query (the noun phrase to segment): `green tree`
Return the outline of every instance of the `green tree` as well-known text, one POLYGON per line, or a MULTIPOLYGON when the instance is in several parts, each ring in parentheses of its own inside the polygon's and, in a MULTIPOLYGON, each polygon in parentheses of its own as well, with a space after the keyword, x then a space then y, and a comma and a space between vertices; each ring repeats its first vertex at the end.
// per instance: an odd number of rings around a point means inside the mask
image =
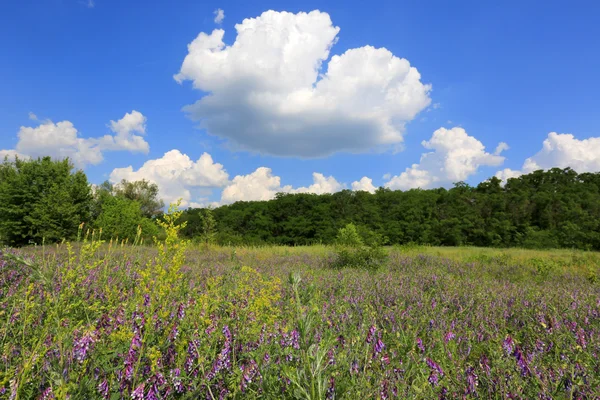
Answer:
POLYGON ((95 222, 96 228, 102 228, 102 234, 104 238, 115 238, 132 240, 136 237, 138 226, 143 224, 146 225, 139 203, 122 197, 113 196, 108 198, 103 202, 101 212, 95 222))
POLYGON ((112 190, 115 195, 121 197, 138 202, 143 216, 150 218, 162 214, 165 204, 158 196, 159 192, 158 186, 154 183, 145 180, 135 181, 131 182, 123 179, 120 183, 113 185, 112 190))
POLYGON ((64 239, 71 239, 75 237, 80 223, 89 222, 92 196, 86 175, 81 171, 73 171, 73 165, 68 159, 60 160, 52 160, 49 156, 37 159, 25 160, 17 158, 13 161, 6 159, 0 166, 0 240, 12 246, 24 245, 32 242, 36 243, 58 241, 64 239))

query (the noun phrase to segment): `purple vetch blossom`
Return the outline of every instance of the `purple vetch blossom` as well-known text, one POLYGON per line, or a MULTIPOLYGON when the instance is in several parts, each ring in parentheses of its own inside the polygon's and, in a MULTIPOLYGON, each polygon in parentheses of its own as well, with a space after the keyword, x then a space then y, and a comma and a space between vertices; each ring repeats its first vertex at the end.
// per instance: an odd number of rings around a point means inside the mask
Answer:
POLYGON ((355 359, 351 362, 350 369, 350 373, 353 374, 357 374, 359 371, 359 367, 358 363, 356 359, 355 359))
POLYGON ((421 352, 425 353, 425 348, 423 344, 422 339, 418 338, 416 340, 417 346, 421 352))
POLYGON ((511 336, 509 335, 508 334, 506 338, 503 342, 503 347, 506 353, 508 354, 512 354, 514 350, 514 342, 511 336))
POLYGON ((375 354, 381 353, 385 347, 385 345, 380 338, 379 338, 375 344, 374 349, 375 354))
POLYGON ((441 376, 445 375, 441 367, 435 362, 429 358, 428 359, 427 357, 426 362, 429 368, 436 371, 441 376))
POLYGON ((143 400, 144 398, 144 388, 145 384, 143 383, 142 383, 132 392, 131 397, 132 399, 137 400, 143 400))
POLYGON ((39 398, 41 400, 46 400, 55 399, 54 393, 53 392, 52 387, 48 387, 48 388, 44 390, 39 398))
POLYGON ((448 331, 444 337, 444 341, 447 345, 448 343, 448 342, 452 340, 456 337, 454 333, 451 331, 448 331))
POLYGON ((108 399, 109 397, 109 385, 107 380, 105 378, 98 386, 98 391, 100 394, 104 399, 108 399))
POLYGON ((91 347, 96 341, 96 332, 86 332, 81 338, 74 340, 73 351, 73 355, 78 362, 82 363, 86 359, 87 354, 91 347))
POLYGON ((428 382, 434 387, 436 387, 438 385, 439 381, 439 375, 437 371, 436 370, 432 370, 430 373, 430 375, 428 378, 428 382))
POLYGON ((264 363, 266 364, 270 362, 270 355, 267 353, 266 352, 263 358, 264 363))
POLYGON ((335 365, 335 353, 333 349, 330 349, 327 354, 328 360, 328 365, 335 365))
POLYGON ((177 314, 177 316, 180 321, 184 319, 185 315, 185 305, 182 303, 180 303, 178 307, 177 314))
POLYGON ((326 398, 327 400, 331 400, 335 398, 335 380, 333 376, 331 376, 329 380, 329 384, 328 388, 326 392, 326 398))
POLYGON ((374 335, 376 331, 376 327, 373 325, 372 324, 368 331, 366 339, 366 343, 370 344, 372 343, 374 339, 374 335))
POLYGON ((177 368, 175 369, 170 371, 170 376, 175 392, 179 394, 183 393, 184 389, 183 385, 179 376, 180 376, 180 370, 181 369, 177 368))
POLYGON ((389 383, 387 379, 385 379, 381 382, 380 393, 380 399, 383 400, 387 400, 389 397, 389 383))
POLYGON ((291 333, 291 346, 295 349, 297 350, 300 349, 300 343, 299 345, 300 340, 300 336, 298 331, 295 328, 291 333))
POLYGON ((150 296, 148 294, 144 294, 143 296, 144 300, 143 303, 144 307, 148 307, 150 304, 150 296))
POLYGON ((488 358, 484 355, 482 355, 479 362, 481 367, 488 377, 490 376, 491 371, 491 367, 490 367, 488 358))
POLYGON ((198 350, 200 346, 200 341, 197 339, 193 339, 188 343, 188 347, 187 352, 188 356, 185 363, 185 369, 188 373, 192 373, 195 368, 196 361, 200 355, 198 350))
POLYGON ((231 367, 232 336, 232 335, 228 327, 229 326, 224 326, 223 331, 222 331, 225 336, 225 341, 222 349, 214 363, 211 371, 207 375, 206 379, 211 380, 222 370, 229 370, 231 367))
POLYGON ((466 394, 476 394, 476 389, 478 385, 478 377, 473 367, 468 367, 465 372, 467 383, 467 387, 465 393, 466 394))
POLYGON ((259 370, 258 364, 254 360, 250 360, 247 365, 244 366, 242 372, 242 378, 240 386, 241 391, 244 392, 257 375, 260 375, 259 370))
POLYGON ((513 355, 514 355, 517 361, 517 364, 521 370, 521 374, 524 378, 525 377, 531 374, 530 367, 529 369, 528 363, 518 346, 517 346, 514 351, 513 355))

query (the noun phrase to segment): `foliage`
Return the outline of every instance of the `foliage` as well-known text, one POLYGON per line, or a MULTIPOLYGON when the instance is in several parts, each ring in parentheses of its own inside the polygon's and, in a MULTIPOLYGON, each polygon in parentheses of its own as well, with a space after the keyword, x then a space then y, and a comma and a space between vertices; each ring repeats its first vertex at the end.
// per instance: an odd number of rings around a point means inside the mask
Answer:
MULTIPOLYGON (((216 208, 213 212, 217 229, 216 241, 221 244, 250 245, 270 244, 289 245, 335 244, 339 229, 352 222, 365 244, 372 245, 371 239, 382 244, 398 245, 413 244, 440 246, 521 247, 536 249, 555 248, 600 249, 600 173, 577 173, 570 169, 556 169, 537 171, 508 180, 505 185, 494 177, 474 187, 460 182, 450 189, 441 188, 426 190, 393 191, 382 187, 372 194, 364 191, 354 192, 347 190, 332 194, 279 194, 274 200, 258 202, 240 202, 216 208), (369 239, 362 231, 376 235, 369 239)), ((183 214, 191 222, 184 234, 188 239, 202 236, 200 209, 192 209, 183 214)))
POLYGON ((89 221, 91 194, 85 173, 73 170, 73 166, 68 160, 56 161, 48 157, 35 159, 27 160, 16 159, 12 161, 5 160, 0 166, 0 241, 15 246, 31 243, 51 242, 74 238, 81 222, 89 221))
POLYGON ((336 238, 336 244, 341 245, 339 246, 356 247, 363 246, 364 244, 362 239, 358 232, 357 228, 353 223, 348 223, 345 227, 338 229, 338 234, 336 238))
POLYGON ((345 268, 356 268, 371 271, 376 271, 386 264, 388 257, 387 253, 384 248, 377 246, 363 246, 353 247, 341 246, 337 247, 334 257, 331 263, 331 267, 336 269, 345 268))
POLYGON ((149 182, 144 179, 139 181, 128 181, 124 179, 119 184, 114 185, 112 189, 115 196, 125 198, 139 203, 141 212, 144 217, 149 218, 162 214, 165 206, 164 202, 158 197, 159 191, 157 184, 149 182))

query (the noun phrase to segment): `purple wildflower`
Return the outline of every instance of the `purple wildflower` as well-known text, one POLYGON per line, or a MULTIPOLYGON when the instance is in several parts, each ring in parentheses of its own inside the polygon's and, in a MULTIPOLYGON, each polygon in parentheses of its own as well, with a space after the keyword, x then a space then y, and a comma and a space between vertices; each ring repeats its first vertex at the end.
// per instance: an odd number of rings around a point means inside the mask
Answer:
POLYGON ((447 345, 447 343, 455 338, 455 334, 451 331, 449 331, 444 337, 444 341, 447 345))
POLYGON ((351 363, 350 369, 350 373, 353 374, 357 374, 359 371, 359 367, 358 363, 356 359, 354 359, 351 363))
POLYGON ((43 391, 39 399, 42 400, 46 400, 55 399, 54 393, 53 392, 52 387, 49 387, 43 391))
POLYGON ((132 392, 131 397, 132 399, 139 400, 143 400, 144 398, 144 383, 142 383, 132 392))
POLYGON ((245 392, 248 386, 259 373, 259 369, 257 364, 254 360, 250 360, 248 364, 244 366, 242 374, 242 378, 240 386, 242 392, 245 392))
POLYGON ((81 363, 85 360, 87 354, 91 347, 95 342, 95 332, 87 332, 80 338, 75 340, 73 348, 73 354, 76 360, 81 363))
POLYGON ((424 353, 425 352, 425 348, 423 344, 422 339, 418 338, 416 340, 417 344, 417 348, 418 347, 420 351, 424 353))
POLYGON ((109 397, 109 385, 107 380, 105 378, 98 386, 98 391, 100 394, 104 399, 108 399, 109 397))
POLYGON ((385 348, 385 344, 383 343, 381 339, 378 339, 376 343, 375 342, 374 350, 376 354, 381 353, 384 348, 385 348))
POLYGON ((326 392, 326 399, 329 400, 336 398, 335 397, 335 380, 333 376, 331 376, 329 380, 329 384, 328 388, 326 392))
POLYGON ((369 345, 370 344, 372 343, 374 339, 374 335, 376 331, 376 328, 373 324, 369 329, 367 334, 366 341, 369 345))
POLYGON ((509 335, 507 335, 507 336, 503 343, 503 347, 506 353, 511 355, 514 349, 514 342, 511 336, 509 335))
POLYGON ((468 367, 465 372, 466 376, 467 384, 467 386, 465 394, 476 394, 476 388, 478 385, 478 377, 476 373, 475 372, 473 367, 468 367))

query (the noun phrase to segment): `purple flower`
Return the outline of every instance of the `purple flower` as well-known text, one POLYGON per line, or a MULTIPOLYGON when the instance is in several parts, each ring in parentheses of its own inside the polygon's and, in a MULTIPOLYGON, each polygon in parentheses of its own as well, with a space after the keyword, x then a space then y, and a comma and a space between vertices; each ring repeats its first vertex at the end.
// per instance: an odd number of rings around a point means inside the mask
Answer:
POLYGON ((334 399, 335 395, 335 380, 333 376, 331 376, 329 380, 329 384, 328 388, 326 392, 326 399, 329 400, 334 399))
POLYGON ((432 370, 430 373, 430 375, 428 378, 429 383, 434 387, 435 387, 438 385, 439 381, 439 376, 437 371, 436 370, 432 370))
POLYGON ((291 344, 293 348, 297 350, 300 349, 299 340, 300 342, 300 336, 298 331, 297 330, 293 330, 291 333, 291 344))
POLYGON ((109 397, 109 385, 107 380, 105 378, 98 386, 98 391, 100 394, 104 399, 108 399, 109 397))
POLYGON ((132 399, 137 400, 143 400, 144 398, 144 383, 142 383, 132 392, 131 397, 132 399))
POLYGON ((374 339, 374 335, 376 331, 376 328, 373 324, 369 329, 367 334, 366 341, 369 345, 370 344, 372 343, 374 339))
POLYGON ((437 372, 441 376, 445 375, 442 369, 439 365, 429 358, 427 358, 426 361, 428 367, 437 372))
POLYGON ((95 332, 87 332, 80 338, 75 340, 73 348, 73 354, 76 360, 81 363, 85 360, 87 354, 91 347, 95 342, 95 332))
POLYGON ((178 319, 181 321, 185 316, 185 307, 183 303, 181 303, 178 308, 177 315, 178 319))
POLYGON ((444 340, 446 344, 451 340, 453 340, 455 338, 455 334, 451 331, 450 331, 444 336, 444 340))
POLYGON ((527 361, 521 351, 518 347, 516 347, 513 355, 514 355, 517 361, 517 364, 521 370, 521 373, 523 377, 529 376, 531 372, 529 367, 527 361))
POLYGON ((359 367, 358 363, 356 359, 354 359, 351 363, 350 369, 350 373, 353 374, 357 374, 359 371, 359 367))
POLYGON ((248 386, 259 373, 258 365, 254 360, 250 360, 248 364, 243 367, 242 376, 240 387, 242 392, 245 392, 248 386))
POLYGON ((474 372, 474 368, 472 367, 468 367, 465 372, 466 376, 467 384, 467 386, 465 394, 476 394, 476 388, 478 385, 478 377, 476 373, 474 372))
POLYGON ((173 386, 176 393, 183 393, 184 389, 180 377, 179 379, 180 374, 180 370, 181 369, 177 368, 170 372, 170 375, 173 386))
POLYGON ((383 343, 381 339, 378 339, 376 343, 375 342, 374 350, 376 354, 381 353, 384 348, 385 348, 385 344, 383 343))
POLYGON ((417 344, 417 348, 418 347, 420 351, 424 353, 425 352, 425 348, 421 339, 419 338, 416 339, 417 344))
POLYGON ((48 388, 44 390, 40 397, 40 400, 46 400, 55 399, 55 397, 53 393, 52 387, 48 387, 48 388))
POLYGON ((507 335, 507 336, 503 343, 503 347, 506 353, 511 355, 514 349, 514 342, 510 335, 507 335))

